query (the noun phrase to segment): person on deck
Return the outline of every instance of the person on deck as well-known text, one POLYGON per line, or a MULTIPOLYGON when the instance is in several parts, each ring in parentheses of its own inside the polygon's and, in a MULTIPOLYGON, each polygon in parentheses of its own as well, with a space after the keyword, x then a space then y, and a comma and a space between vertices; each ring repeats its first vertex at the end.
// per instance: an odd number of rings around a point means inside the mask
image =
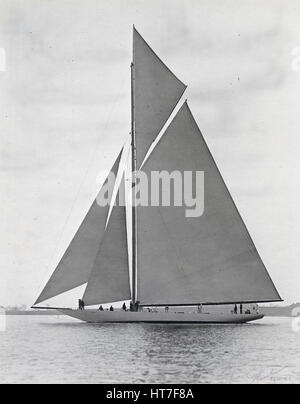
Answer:
POLYGON ((234 309, 234 314, 237 314, 238 313, 238 309, 236 303, 234 309))
POLYGON ((200 304, 198 306, 198 313, 201 314, 203 310, 203 306, 204 305, 200 304))
POLYGON ((79 300, 79 310, 84 310, 85 304, 84 306, 84 301, 80 299, 79 300))
POLYGON ((125 311, 127 311, 127 307, 125 301, 122 307, 122 310, 125 311))
POLYGON ((165 312, 168 313, 169 311, 169 307, 167 305, 165 308, 165 312))
POLYGON ((114 309, 112 305, 110 308, 110 311, 114 311, 114 309))
POLYGON ((240 304, 240 314, 243 314, 243 306, 244 305, 240 304))
POLYGON ((102 304, 101 306, 100 304, 99 311, 104 311, 102 304))

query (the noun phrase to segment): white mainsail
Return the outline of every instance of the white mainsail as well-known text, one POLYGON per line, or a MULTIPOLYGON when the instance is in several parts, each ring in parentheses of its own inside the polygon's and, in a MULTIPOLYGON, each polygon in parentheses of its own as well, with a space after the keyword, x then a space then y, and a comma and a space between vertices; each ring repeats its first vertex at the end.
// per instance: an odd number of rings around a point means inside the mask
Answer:
MULTIPOLYGON (((101 244, 106 224, 107 217, 109 210, 109 206, 99 206, 96 198, 82 223, 66 251, 53 274, 40 295, 35 304, 36 305, 44 301, 87 283, 101 244)), ((113 166, 111 171, 116 177, 122 153, 121 151, 113 166)), ((99 193, 106 187, 107 179, 99 193)))
POLYGON ((134 54, 133 58, 134 78, 134 98, 133 102, 135 111, 135 123, 136 139, 137 161, 137 167, 140 167, 149 148, 165 124, 184 92, 186 87, 169 69, 159 58, 145 41, 135 28, 134 30, 134 54))
MULTIPOLYGON (((86 305, 94 305, 102 303, 109 303, 124 300, 129 300, 131 296, 129 278, 128 251, 127 240, 126 213, 126 207, 115 205, 112 210, 110 218, 101 245, 94 263, 93 267, 83 299, 86 305)), ((122 192, 125 186, 123 177, 118 193, 122 192)), ((118 194, 117 200, 120 198, 118 194)))
POLYGON ((205 213, 199 218, 186 218, 185 213, 186 206, 156 207, 138 207, 138 291, 139 300, 142 305, 160 305, 209 303, 260 302, 281 300, 238 212, 236 207, 186 102, 164 134, 143 167, 143 171, 150 176, 151 172, 165 170, 169 172, 178 171, 203 171, 205 175, 205 213))

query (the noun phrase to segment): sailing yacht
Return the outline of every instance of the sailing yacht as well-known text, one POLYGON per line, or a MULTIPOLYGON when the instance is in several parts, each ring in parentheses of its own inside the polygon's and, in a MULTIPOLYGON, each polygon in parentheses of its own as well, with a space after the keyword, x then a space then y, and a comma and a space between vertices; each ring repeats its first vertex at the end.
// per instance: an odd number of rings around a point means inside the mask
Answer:
MULTIPOLYGON (((260 319, 264 316, 252 310, 238 313, 223 305, 240 305, 282 301, 254 244, 186 101, 180 107, 180 101, 186 89, 185 85, 175 76, 134 28, 133 33, 133 59, 131 67, 132 116, 131 121, 131 151, 130 166, 133 200, 136 196, 137 174, 141 168, 149 177, 153 171, 164 172, 203 172, 205 176, 205 209, 200 217, 186 217, 185 206, 141 206, 133 201, 130 215, 126 214, 126 207, 115 204, 112 196, 108 206, 99 206, 96 198, 50 279, 37 300, 34 307, 49 299, 86 284, 83 300, 87 307, 131 300, 131 310, 100 311, 95 309, 79 310, 59 308, 62 313, 86 322, 99 323, 128 322, 173 323, 244 323, 260 319), (208 312, 200 306, 223 306, 224 310, 208 312), (159 134, 174 113, 174 118, 159 139, 159 134)), ((115 184, 117 198, 125 188, 125 173, 121 173, 122 180, 115 184)), ((110 171, 116 175, 119 171, 123 148, 110 171)), ((105 188, 107 180, 100 191, 105 188)))

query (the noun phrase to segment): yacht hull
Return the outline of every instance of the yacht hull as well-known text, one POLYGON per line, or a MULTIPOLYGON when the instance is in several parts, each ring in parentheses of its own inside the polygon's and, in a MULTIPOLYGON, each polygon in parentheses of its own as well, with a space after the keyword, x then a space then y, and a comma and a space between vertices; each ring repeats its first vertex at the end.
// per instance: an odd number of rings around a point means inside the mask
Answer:
POLYGON ((165 312, 138 312, 110 311, 86 310, 58 309, 59 311, 65 315, 89 323, 143 323, 188 324, 243 324, 262 319, 265 315, 255 314, 227 314, 221 313, 217 314, 195 313, 173 312, 163 313, 165 312))

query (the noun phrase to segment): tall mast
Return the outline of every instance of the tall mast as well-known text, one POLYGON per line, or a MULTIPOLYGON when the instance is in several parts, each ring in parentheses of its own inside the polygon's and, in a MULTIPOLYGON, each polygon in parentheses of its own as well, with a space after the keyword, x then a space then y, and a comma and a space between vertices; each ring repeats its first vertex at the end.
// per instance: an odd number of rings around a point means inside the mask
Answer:
POLYGON ((137 165, 136 150, 136 144, 135 121, 135 107, 134 103, 135 97, 135 65, 134 38, 133 41, 133 60, 131 64, 131 134, 132 168, 132 232, 132 302, 135 311, 137 308, 137 223, 136 200, 135 196, 136 176, 137 165))

